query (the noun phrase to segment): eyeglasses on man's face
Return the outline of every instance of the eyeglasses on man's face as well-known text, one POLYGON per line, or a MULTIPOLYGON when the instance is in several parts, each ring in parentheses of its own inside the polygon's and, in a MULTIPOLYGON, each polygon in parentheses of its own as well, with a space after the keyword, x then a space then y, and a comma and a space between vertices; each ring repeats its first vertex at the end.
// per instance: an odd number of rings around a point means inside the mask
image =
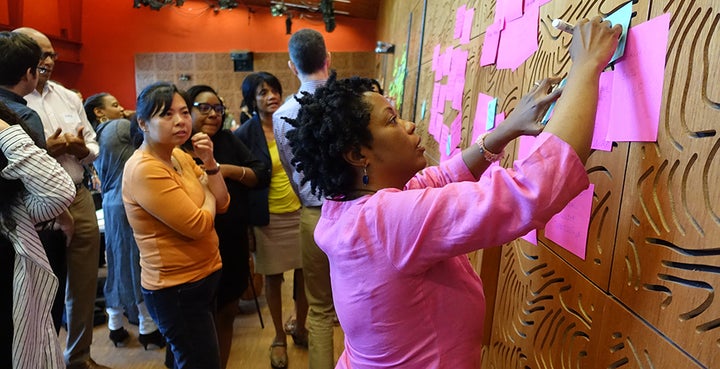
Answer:
POLYGON ((43 61, 49 57, 51 60, 56 61, 58 58, 58 54, 54 52, 43 52, 41 55, 41 59, 39 60, 43 61))
POLYGON ((219 115, 220 115, 224 114, 225 110, 225 109, 224 105, 220 104, 210 105, 212 104, 196 102, 194 104, 193 102, 193 107, 197 108, 200 113, 203 114, 208 114, 213 110, 219 115))

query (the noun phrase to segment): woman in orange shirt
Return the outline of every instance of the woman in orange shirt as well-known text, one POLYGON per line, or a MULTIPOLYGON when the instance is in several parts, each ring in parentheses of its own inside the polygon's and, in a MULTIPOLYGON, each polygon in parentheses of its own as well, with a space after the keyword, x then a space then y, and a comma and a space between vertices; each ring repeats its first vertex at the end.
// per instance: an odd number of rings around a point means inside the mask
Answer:
POLYGON ((219 166, 213 156, 213 143, 208 135, 201 132, 191 137, 195 155, 204 163, 202 168, 195 163, 192 157, 177 147, 190 138, 192 127, 191 115, 184 96, 172 83, 159 82, 146 87, 140 94, 137 101, 137 120, 144 137, 142 145, 127 161, 123 175, 122 192, 127 215, 140 251, 141 277, 144 298, 151 315, 169 344, 173 354, 176 368, 220 368, 220 358, 213 316, 215 296, 222 266, 214 224, 215 214, 227 211, 230 199, 223 177, 219 175, 219 166))

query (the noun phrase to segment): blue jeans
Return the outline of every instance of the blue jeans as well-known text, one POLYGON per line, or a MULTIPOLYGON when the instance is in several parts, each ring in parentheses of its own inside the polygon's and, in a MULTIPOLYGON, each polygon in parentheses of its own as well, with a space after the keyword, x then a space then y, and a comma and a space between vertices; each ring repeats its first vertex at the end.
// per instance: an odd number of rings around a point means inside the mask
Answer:
POLYGON ((175 361, 175 369, 220 369, 220 356, 216 331, 214 323, 215 297, 220 277, 220 270, 198 281, 179 285, 159 290, 147 290, 143 288, 142 292, 149 312, 172 350, 175 361))

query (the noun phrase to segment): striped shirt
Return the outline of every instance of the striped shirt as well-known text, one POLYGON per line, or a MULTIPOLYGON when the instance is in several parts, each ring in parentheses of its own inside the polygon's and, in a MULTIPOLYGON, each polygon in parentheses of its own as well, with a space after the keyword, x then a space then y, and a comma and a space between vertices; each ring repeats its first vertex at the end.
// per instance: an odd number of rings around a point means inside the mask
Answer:
POLYGON ((10 215, 16 224, 15 229, 9 230, 0 214, 0 229, 13 245, 16 255, 14 267, 13 296, 13 319, 14 331, 12 349, 13 368, 64 368, 62 353, 57 335, 50 316, 50 311, 59 282, 52 271, 34 226, 37 223, 54 218, 66 209, 75 197, 75 189, 72 179, 56 160, 47 155, 45 151, 37 147, 20 126, 12 126, 0 132, 0 149, 8 159, 8 164, 1 172, 2 177, 9 180, 21 179, 25 188, 10 207, 10 215))

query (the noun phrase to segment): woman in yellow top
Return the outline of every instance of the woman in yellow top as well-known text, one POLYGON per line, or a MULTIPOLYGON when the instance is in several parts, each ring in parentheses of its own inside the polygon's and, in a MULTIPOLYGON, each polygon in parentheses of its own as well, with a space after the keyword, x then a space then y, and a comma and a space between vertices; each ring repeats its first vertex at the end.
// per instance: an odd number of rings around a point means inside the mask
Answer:
POLYGON ((143 134, 143 144, 127 161, 123 175, 122 192, 127 215, 140 251, 141 277, 142 291, 149 311, 172 350, 176 368, 220 368, 220 357, 213 316, 215 296, 222 266, 214 224, 215 213, 226 212, 230 200, 224 180, 219 174, 219 166, 213 156, 213 143, 206 133, 197 133, 191 137, 195 155, 203 162, 203 169, 192 158, 177 147, 189 139, 193 128, 191 114, 184 97, 172 83, 159 82, 146 87, 140 94, 137 101, 137 123, 143 134))
POLYGON ((270 359, 272 368, 286 368, 288 363, 286 337, 283 327, 281 288, 284 271, 294 270, 294 291, 297 319, 296 329, 292 334, 295 343, 307 347, 307 333, 305 323, 308 307, 305 295, 302 268, 302 255, 299 240, 300 202, 280 161, 273 133, 272 116, 281 104, 282 88, 277 78, 267 72, 257 72, 246 77, 242 85, 244 100, 254 117, 244 123, 234 132, 252 152, 254 156, 272 168, 271 182, 269 188, 253 191, 250 195, 250 221, 257 226, 254 230, 256 240, 255 263, 256 272, 266 275, 266 297, 276 333, 270 348, 270 359))

